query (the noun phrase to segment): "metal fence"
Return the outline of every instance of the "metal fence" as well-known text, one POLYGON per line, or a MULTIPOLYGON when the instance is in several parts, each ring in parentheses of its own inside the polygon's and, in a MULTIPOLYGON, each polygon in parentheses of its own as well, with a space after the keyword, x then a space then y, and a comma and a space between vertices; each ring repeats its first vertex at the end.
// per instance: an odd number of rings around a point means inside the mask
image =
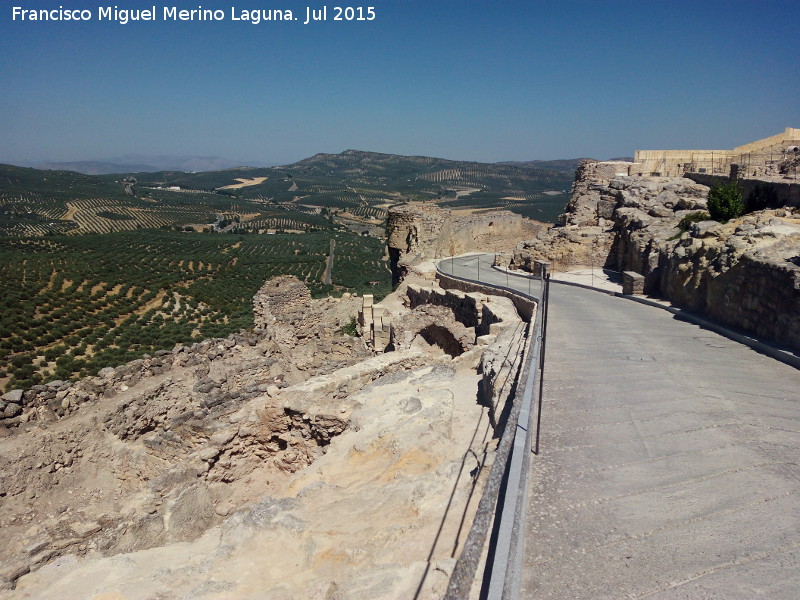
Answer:
POLYGON ((481 584, 481 597, 490 600, 517 597, 524 542, 524 514, 527 503, 527 484, 531 450, 539 451, 539 432, 541 424, 543 371, 549 292, 549 273, 542 277, 518 274, 495 268, 495 260, 488 260, 486 254, 445 259, 436 264, 439 273, 467 283, 475 283, 518 295, 538 305, 534 321, 529 325, 528 338, 511 410, 501 435, 493 464, 468 535, 450 579, 445 600, 460 600, 469 596, 490 530, 488 554, 481 584), (536 426, 533 434, 534 411, 536 426))

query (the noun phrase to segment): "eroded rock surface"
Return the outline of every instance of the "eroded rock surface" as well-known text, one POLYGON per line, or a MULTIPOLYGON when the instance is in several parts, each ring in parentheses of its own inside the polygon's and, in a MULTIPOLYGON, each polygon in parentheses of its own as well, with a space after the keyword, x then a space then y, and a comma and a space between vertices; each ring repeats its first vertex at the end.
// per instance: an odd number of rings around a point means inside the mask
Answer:
MULTIPOLYGON (((441 596, 475 510, 496 442, 498 405, 508 398, 499 392, 524 341, 524 328, 508 300, 483 297, 475 325, 467 328, 450 306, 412 305, 405 295, 395 322, 413 332, 423 314, 457 333, 464 350, 454 359, 440 339, 373 356, 360 341, 338 331, 356 312, 360 300, 311 300, 300 282, 284 278, 269 283, 255 302, 261 325, 254 331, 161 354, 155 372, 149 358, 103 372, 101 377, 67 386, 61 400, 77 390, 90 390, 86 399, 58 414, 25 404, 26 418, 0 438, 0 525, 5 543, 0 547, 0 598, 385 598, 441 596), (490 368, 498 356, 511 357, 511 363, 490 368)), ((23 408, 25 397, 16 393, 6 402, 23 408)))
POLYGON ((453 211, 422 203, 409 203, 389 208, 387 219, 387 242, 394 283, 402 281, 409 269, 423 261, 456 255, 469 251, 498 251, 513 246, 518 240, 530 237, 544 225, 527 219, 509 211, 502 210, 474 213, 453 211))
POLYGON ((592 265, 639 273, 645 277, 644 293, 661 296, 680 306, 702 313, 722 322, 800 350, 800 215, 796 206, 758 211, 724 224, 709 220, 679 226, 683 217, 706 211, 708 188, 684 178, 613 176, 615 163, 588 163, 582 165, 577 174, 573 195, 560 227, 554 227, 517 246, 513 257, 516 266, 532 271, 533 260, 549 260, 556 270, 592 265))

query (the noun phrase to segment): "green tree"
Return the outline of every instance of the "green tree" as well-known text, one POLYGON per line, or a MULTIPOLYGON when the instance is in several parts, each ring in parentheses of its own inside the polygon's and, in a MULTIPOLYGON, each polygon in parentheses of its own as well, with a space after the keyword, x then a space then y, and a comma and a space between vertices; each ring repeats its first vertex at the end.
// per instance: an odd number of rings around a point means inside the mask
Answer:
POLYGON ((708 199, 708 209, 712 219, 724 223, 731 219, 736 218, 744 214, 745 208, 740 187, 736 181, 727 183, 714 185, 709 192, 708 199))

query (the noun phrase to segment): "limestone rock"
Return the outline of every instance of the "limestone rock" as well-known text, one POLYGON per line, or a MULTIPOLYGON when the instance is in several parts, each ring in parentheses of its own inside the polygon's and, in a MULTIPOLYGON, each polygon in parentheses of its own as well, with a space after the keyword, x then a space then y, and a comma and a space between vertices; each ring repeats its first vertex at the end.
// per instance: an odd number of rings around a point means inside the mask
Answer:
POLYGON ((663 296, 678 305, 793 348, 800 349, 800 232, 800 223, 787 217, 793 206, 755 212, 728 224, 707 221, 693 222, 683 234, 678 226, 684 216, 706 210, 708 188, 689 179, 674 177, 610 176, 619 164, 589 162, 581 165, 561 227, 554 227, 516 246, 513 261, 515 266, 533 271, 533 260, 548 260, 555 271, 591 264, 619 271, 633 271, 645 276, 644 293, 663 296), (609 226, 598 232, 597 224, 607 222, 609 197, 616 199, 609 226))
POLYGON ((2 396, 2 400, 6 403, 15 404, 21 404, 23 397, 23 390, 19 389, 15 389, 7 393, 2 396))

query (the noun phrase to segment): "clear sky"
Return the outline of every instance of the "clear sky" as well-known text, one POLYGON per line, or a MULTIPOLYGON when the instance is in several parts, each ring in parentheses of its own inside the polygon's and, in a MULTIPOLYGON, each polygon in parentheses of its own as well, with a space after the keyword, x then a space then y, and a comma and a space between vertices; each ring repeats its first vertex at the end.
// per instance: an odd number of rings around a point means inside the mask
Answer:
POLYGON ((115 0, 3 0, 0 15, 0 162, 72 161, 115 157, 128 154, 215 155, 251 163, 284 164, 318 153, 355 149, 484 161, 627 156, 638 148, 727 148, 800 126, 800 58, 797 33, 800 5, 797 0, 727 1, 637 0, 555 1, 377 0, 348 6, 374 6, 376 19, 366 22, 333 22, 335 1, 328 3, 328 21, 305 24, 306 7, 320 8, 324 3, 289 0, 115 0), (93 20, 85 22, 12 22, 12 6, 28 9, 89 9, 93 20), (98 20, 98 6, 130 9, 156 7, 158 21, 123 24, 98 20), (254 23, 231 21, 231 9, 293 9, 299 21, 254 23), (164 22, 163 7, 223 9, 224 22, 164 22))

